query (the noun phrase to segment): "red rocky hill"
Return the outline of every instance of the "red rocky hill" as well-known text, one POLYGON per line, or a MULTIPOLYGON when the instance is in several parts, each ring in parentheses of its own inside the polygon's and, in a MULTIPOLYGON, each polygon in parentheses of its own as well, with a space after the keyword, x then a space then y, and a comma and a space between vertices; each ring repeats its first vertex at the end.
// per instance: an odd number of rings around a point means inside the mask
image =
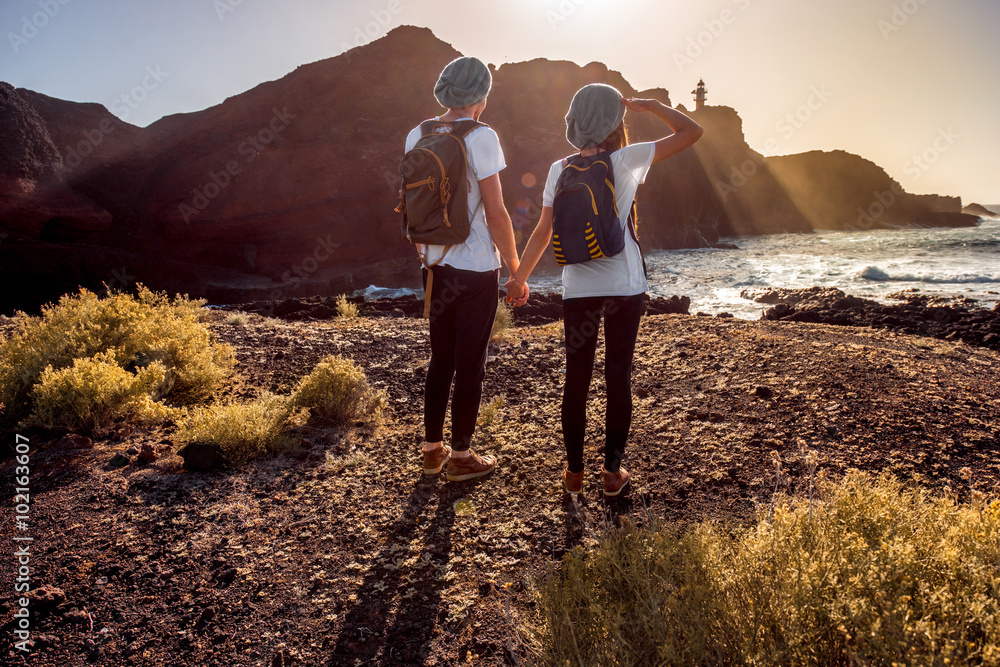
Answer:
MULTIPOLYGON (((397 163, 405 133, 419 121, 440 111, 431 92, 441 67, 460 54, 425 29, 402 26, 380 40, 326 60, 302 66, 281 79, 263 84, 203 111, 166 117, 143 129, 122 122, 101 105, 62 101, 0 82, 0 278, 5 286, 1 308, 32 308, 80 285, 125 287, 135 282, 224 302, 346 292, 368 285, 418 285, 418 263, 401 236, 396 213, 397 163)), ((693 114, 707 132, 696 148, 654 169, 639 194, 640 233, 645 248, 699 247, 714 244, 720 236, 852 227, 859 217, 856 207, 868 207, 893 181, 877 166, 845 153, 764 158, 747 147, 735 110, 711 106, 693 114)), ((650 95, 670 101, 665 90, 635 91, 621 75, 600 65, 538 60, 501 66, 494 73, 494 88, 484 118, 499 134, 510 166, 501 176, 509 211, 525 237, 537 218, 547 165, 573 150, 565 140, 563 116, 574 91, 588 82, 609 82, 627 95, 650 95)), ((959 215, 960 201, 952 198, 919 198, 893 189, 892 215, 878 216, 872 226, 975 224, 976 217, 959 215)), ((634 140, 655 139, 664 132, 657 120, 633 115, 628 124, 634 140)))

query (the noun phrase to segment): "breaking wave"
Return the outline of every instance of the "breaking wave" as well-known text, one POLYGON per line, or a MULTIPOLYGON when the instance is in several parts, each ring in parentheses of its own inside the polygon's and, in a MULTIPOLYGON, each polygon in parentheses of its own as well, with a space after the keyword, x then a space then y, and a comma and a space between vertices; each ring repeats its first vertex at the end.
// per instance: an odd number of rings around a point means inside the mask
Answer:
POLYGON ((907 274, 894 275, 889 273, 877 266, 868 266, 859 273, 859 278, 866 280, 878 282, 912 282, 934 284, 971 284, 994 283, 1000 282, 1000 274, 989 275, 965 274, 934 276, 907 274))

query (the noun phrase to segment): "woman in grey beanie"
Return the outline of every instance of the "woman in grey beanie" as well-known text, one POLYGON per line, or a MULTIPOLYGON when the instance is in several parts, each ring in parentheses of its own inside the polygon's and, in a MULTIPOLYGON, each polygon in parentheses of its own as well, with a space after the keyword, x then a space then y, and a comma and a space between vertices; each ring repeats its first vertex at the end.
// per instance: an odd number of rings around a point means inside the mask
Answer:
MULTIPOLYGON (((562 475, 565 488, 571 495, 583 492, 586 403, 593 370, 600 320, 605 320, 605 383, 607 388, 606 437, 602 478, 604 496, 617 496, 629 482, 630 474, 620 466, 632 421, 631 368, 647 285, 641 252, 636 238, 626 228, 637 187, 643 182, 650 166, 695 144, 704 130, 687 116, 654 99, 626 99, 611 85, 597 83, 584 86, 575 94, 566 117, 566 137, 582 157, 599 156, 611 164, 619 221, 625 244, 618 254, 562 266, 566 372, 561 411, 564 440, 567 452, 567 468, 562 475), (637 113, 651 113, 665 123, 672 132, 657 141, 629 145, 623 119, 627 108, 637 113)), ((553 207, 556 185, 566 165, 561 159, 551 165, 545 187, 541 217, 523 253, 520 266, 507 285, 515 293, 519 292, 548 245, 553 233, 553 207)))
MULTIPOLYGON (((488 474, 495 469, 496 457, 476 454, 470 447, 481 401, 489 341, 499 301, 499 271, 502 259, 512 274, 519 267, 511 219, 504 205, 499 174, 506 164, 497 134, 484 123, 464 135, 468 183, 451 187, 468 187, 469 237, 462 243, 451 245, 419 245, 425 267, 433 267, 433 281, 424 284, 429 288, 431 357, 425 381, 423 473, 436 475, 446 467, 448 481, 463 481, 488 474), (444 445, 444 425, 450 398, 451 408, 451 446, 444 445)), ((491 71, 480 59, 460 56, 444 67, 434 88, 435 99, 448 110, 430 123, 434 132, 450 132, 458 121, 478 121, 485 108, 492 83, 491 71)), ((410 132, 404 148, 409 152, 423 135, 420 124, 410 132)))

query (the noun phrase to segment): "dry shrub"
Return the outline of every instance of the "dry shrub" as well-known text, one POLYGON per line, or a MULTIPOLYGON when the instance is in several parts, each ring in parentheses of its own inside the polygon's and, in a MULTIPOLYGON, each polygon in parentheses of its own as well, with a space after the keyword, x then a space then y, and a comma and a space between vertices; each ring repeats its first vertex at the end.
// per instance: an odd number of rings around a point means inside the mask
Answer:
POLYGON ((243 463, 262 454, 282 451, 295 445, 296 441, 289 431, 295 424, 295 414, 288 398, 266 393, 253 402, 221 404, 195 408, 180 420, 175 438, 181 444, 192 442, 207 442, 217 444, 234 463, 243 463))
POLYGON ((360 313, 358 305, 348 300, 347 296, 345 294, 341 294, 336 299, 337 317, 344 319, 354 319, 358 318, 360 313))
POLYGON ((321 425, 341 426, 357 421, 372 424, 379 422, 386 403, 384 394, 371 388, 364 373, 353 361, 331 354, 323 359, 314 370, 299 382, 291 397, 292 405, 297 408, 307 408, 310 412, 310 422, 321 425))
POLYGON ((113 350, 87 358, 74 359, 72 366, 55 371, 50 365, 42 372, 32 391, 34 408, 29 420, 32 425, 53 429, 63 429, 90 434, 101 433, 119 419, 128 416, 157 421, 170 415, 169 409, 154 402, 165 383, 166 370, 161 362, 154 362, 134 373, 124 370, 116 361, 113 350))
POLYGON ((174 403, 189 404, 207 399, 226 377, 233 363, 232 351, 228 346, 214 343, 208 330, 200 321, 203 303, 178 296, 172 299, 139 286, 137 295, 114 294, 103 299, 84 289, 77 294, 62 297, 57 305, 45 305, 40 316, 19 315, 17 332, 0 344, 0 400, 6 407, 4 421, 16 423, 32 411, 32 390, 47 368, 58 371, 72 367, 76 360, 87 359, 112 351, 116 363, 131 373, 159 361, 165 372, 164 391, 174 403))
POLYGON ((491 340, 497 341, 505 339, 509 334, 513 324, 513 315, 511 306, 509 306, 503 298, 499 302, 491 333, 491 340))
POLYGON ((1000 663, 1000 500, 987 504, 981 496, 967 504, 883 477, 876 479, 854 472, 841 483, 821 482, 822 501, 809 501, 796 499, 780 505, 772 518, 746 530, 707 522, 686 530, 621 528, 605 534, 593 550, 576 549, 540 580, 538 625, 528 628, 546 664, 603 665, 757 664, 762 665, 919 664, 979 665, 1000 663))

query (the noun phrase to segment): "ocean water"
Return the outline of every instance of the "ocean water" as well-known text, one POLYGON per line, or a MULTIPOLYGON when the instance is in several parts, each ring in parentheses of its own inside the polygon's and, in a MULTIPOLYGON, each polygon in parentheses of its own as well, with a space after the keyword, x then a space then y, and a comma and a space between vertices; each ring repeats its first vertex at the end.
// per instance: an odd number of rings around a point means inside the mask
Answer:
MULTIPOLYGON (((923 294, 974 298, 991 309, 1000 299, 1000 220, 984 220, 978 227, 954 229, 876 230, 861 232, 826 232, 721 239, 737 245, 739 249, 654 250, 646 254, 651 294, 666 297, 675 295, 691 297, 691 312, 719 313, 728 312, 742 319, 759 319, 763 306, 741 296, 741 292, 779 288, 836 287, 849 294, 891 304, 888 294, 914 288, 923 294)), ((559 274, 536 274, 528 281, 532 291, 559 292, 559 274)), ((370 298, 387 292, 372 286, 363 292, 370 298)))

